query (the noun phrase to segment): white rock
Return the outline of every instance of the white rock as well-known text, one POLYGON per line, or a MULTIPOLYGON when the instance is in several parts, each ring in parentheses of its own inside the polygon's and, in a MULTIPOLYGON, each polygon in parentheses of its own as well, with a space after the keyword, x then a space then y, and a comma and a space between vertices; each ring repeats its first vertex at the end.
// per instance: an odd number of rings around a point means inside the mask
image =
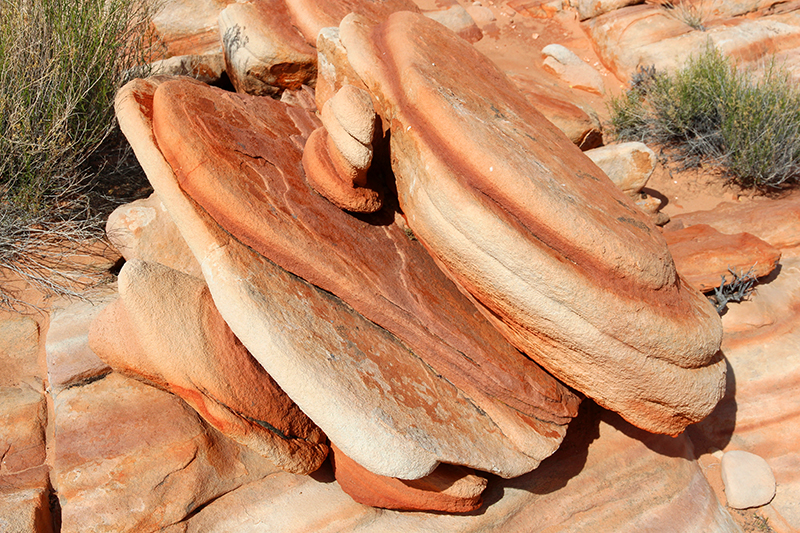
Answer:
POLYGON ((721 474, 729 507, 737 509, 743 509, 762 506, 768 504, 776 494, 776 482, 772 471, 766 460, 759 456, 745 451, 734 450, 725 453, 721 461, 721 474))
POLYGON ((655 153, 642 142, 629 142, 627 143, 613 144, 590 150, 584 152, 597 166, 601 168, 616 185, 630 197, 635 198, 645 185, 652 174, 657 160, 655 153))

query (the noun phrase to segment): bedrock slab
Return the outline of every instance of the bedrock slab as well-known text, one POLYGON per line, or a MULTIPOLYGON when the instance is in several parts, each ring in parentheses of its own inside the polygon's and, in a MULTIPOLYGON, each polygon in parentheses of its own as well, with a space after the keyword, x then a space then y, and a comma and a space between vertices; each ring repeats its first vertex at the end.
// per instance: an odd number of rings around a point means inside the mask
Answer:
POLYGON ((307 474, 316 470, 328 454, 326 437, 288 397, 235 337, 216 309, 206 284, 201 280, 156 263, 134 260, 125 264, 119 276, 119 298, 94 321, 89 332, 89 341, 94 351, 117 370, 176 394, 199 413, 208 423, 230 438, 256 451, 280 468, 297 474, 307 474))
MULTIPOLYGON (((529 471, 560 444, 566 419, 575 411, 574 397, 556 381, 544 382, 550 389, 531 382, 552 399, 554 415, 542 409, 540 417, 550 416, 560 422, 545 422, 497 403, 476 404, 434 370, 413 351, 387 331, 370 322, 332 294, 319 289, 284 270, 231 237, 180 189, 176 176, 158 148, 152 125, 154 93, 169 84, 158 85, 163 80, 134 81, 120 92, 116 103, 119 120, 150 180, 201 265, 215 303, 230 328, 281 387, 317 425, 353 459, 376 474, 411 479, 428 475, 441 461, 512 476, 529 471)), ((302 143, 302 133, 292 121, 270 136, 249 134, 259 142, 290 139, 266 153, 273 162, 282 153, 299 161, 300 154, 291 150, 292 142, 302 143)), ((211 90, 201 94, 224 96, 214 104, 245 128, 251 124, 242 112, 225 111, 225 99, 247 99, 211 90)), ((391 258, 389 270, 401 278, 406 255, 391 258)), ((172 92, 192 94, 186 83, 173 83, 172 92)), ((261 194, 268 189, 260 176, 252 193, 261 194)), ((288 196, 295 190, 279 182, 274 186, 288 196)), ((297 108, 285 107, 284 114, 306 112, 297 108)), ((219 160, 214 153, 209 153, 208 166, 219 160)), ((308 237, 296 241, 313 248, 308 237)), ((248 165, 243 165, 244 175, 251 176, 248 165)), ((320 209, 335 209, 325 201, 320 209)), ((310 123, 307 114, 297 122, 310 123)), ((403 232, 394 239, 409 240, 403 232)), ((275 165, 289 174, 289 166, 275 165)), ((343 241, 340 247, 357 246, 343 241)), ((197 90, 209 90, 196 83, 197 90)))
POLYGON ((450 276, 468 291, 507 338, 558 378, 648 431, 677 434, 712 411, 724 389, 725 361, 717 354, 722 334, 720 320, 710 303, 678 277, 662 235, 645 216, 570 140, 531 106, 498 68, 467 43, 420 15, 398 12, 378 26, 352 15, 340 25, 340 35, 350 62, 378 102, 378 112, 390 127, 392 163, 401 207, 412 230, 450 276))
POLYGON ((374 509, 354 502, 329 476, 302 477, 281 473, 240 488, 212 503, 191 518, 168 529, 166 533, 220 533, 224 532, 259 533, 270 529, 290 533, 314 532, 425 533, 437 532, 488 533, 618 532, 623 533, 742 533, 740 529, 717 499, 693 457, 691 444, 685 434, 675 438, 644 433, 612 414, 593 407, 579 416, 560 450, 543 462, 539 469, 514 480, 491 478, 483 496, 487 505, 478 512, 462 516, 374 509))
POLYGON ((756 454, 766 460, 774 474, 777 485, 775 497, 769 505, 779 516, 769 523, 785 522, 787 531, 800 530, 800 450, 796 444, 800 439, 800 397, 797 393, 800 383, 800 260, 796 256, 782 258, 780 273, 764 280, 757 287, 757 291, 746 301, 730 305, 722 320, 725 328, 725 336, 722 348, 730 365, 726 394, 715 411, 706 419, 687 430, 699 454, 716 449, 725 451, 740 450, 756 454))
POLYGON ((269 461, 206 426, 196 413, 175 396, 112 372, 101 380, 61 391, 54 399, 54 436, 52 478, 61 505, 62 532, 131 532, 154 531, 181 520, 209 501, 242 485, 278 471, 269 461))

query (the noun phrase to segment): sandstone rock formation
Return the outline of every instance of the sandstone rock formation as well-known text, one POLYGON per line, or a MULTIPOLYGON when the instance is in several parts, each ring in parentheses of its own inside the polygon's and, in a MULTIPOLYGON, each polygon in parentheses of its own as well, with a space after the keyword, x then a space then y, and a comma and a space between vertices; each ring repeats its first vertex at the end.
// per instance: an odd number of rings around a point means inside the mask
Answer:
POLYGON ((153 384, 175 394, 191 406, 211 425, 227 436, 268 458, 277 467, 293 473, 308 474, 318 469, 328 452, 325 436, 286 395, 234 336, 215 308, 207 287, 201 280, 157 264, 133 260, 124 265, 119 277, 119 299, 109 306, 92 324, 89 339, 92 349, 118 371, 153 384))
POLYGON ((412 230, 454 280, 471 293, 487 315, 508 339, 560 379, 649 431, 675 434, 709 414, 723 393, 725 363, 717 353, 721 336, 720 320, 707 300, 678 278, 662 236, 594 164, 526 102, 499 70, 463 41, 422 16, 396 12, 383 24, 373 25, 355 16, 346 17, 339 29, 348 60, 380 104, 378 112, 390 127, 392 162, 401 207, 412 230), (465 69, 473 74, 467 79, 460 75, 465 69))
POLYGON ((748 273, 757 278, 769 275, 777 266, 781 256, 780 251, 749 233, 742 233, 734 235, 726 235, 705 224, 697 224, 684 229, 665 232, 664 236, 674 259, 677 270, 686 281, 702 292, 707 292, 721 285, 722 276, 726 277, 728 282, 733 281, 732 270, 741 275, 748 273))
POLYGON ((752 507, 758 507, 768 504, 775 495, 775 478, 767 462, 757 455, 742 450, 732 450, 723 455, 720 468, 728 506, 737 509, 744 509, 752 507))
POLYGON ((54 398, 53 484, 60 500, 62 531, 66 533, 92 531, 153 531, 174 523, 212 499, 248 482, 261 478, 277 470, 271 463, 254 452, 231 441, 203 423, 194 411, 175 396, 114 373, 85 386, 65 389, 54 398))
POLYGON ((316 77, 316 53, 292 24, 292 20, 284 0, 260 0, 256 2, 235 3, 228 6, 219 14, 219 28, 228 76, 237 91, 258 95, 273 95, 284 89, 298 89, 304 84, 312 83, 316 77))
MULTIPOLYGON (((205 176, 214 176, 215 165, 228 165, 227 157, 217 157, 225 145, 217 145, 216 154, 194 137, 187 137, 167 152, 179 179, 158 149, 170 135, 169 122, 190 108, 192 120, 212 120, 196 107, 195 94, 212 97, 233 131, 250 132, 239 138, 246 147, 222 153, 247 158, 244 176, 260 180, 281 175, 257 172, 267 159, 285 172, 281 179, 298 180, 300 153, 297 147, 316 124, 309 113, 270 100, 230 95, 191 82, 136 81, 121 92, 116 103, 120 122, 154 186, 201 265, 216 305, 237 336, 294 401, 354 460, 377 474, 413 479, 430 473, 440 461, 463 464, 509 477, 530 470, 559 445, 566 421, 573 415, 577 401, 572 394, 508 346, 504 360, 497 350, 497 371, 520 380, 517 390, 499 392, 505 401, 514 403, 520 411, 512 410, 480 390, 500 390, 485 383, 470 386, 471 400, 434 372, 396 338, 366 320, 336 298, 300 280, 231 238, 178 187, 178 179, 191 186, 179 157, 195 157, 203 150, 205 176), (272 135, 247 126, 257 120, 274 129, 272 135), (261 105, 272 113, 265 121, 261 105), (236 107, 245 103, 249 116, 236 107), (520 370, 504 370, 505 364, 520 370), (478 407, 472 401, 482 397, 478 407)), ((328 228, 338 212, 342 221, 372 231, 374 241, 390 247, 418 247, 398 228, 387 234, 387 226, 372 226, 346 215, 321 198, 313 204, 313 211, 329 210, 330 217, 308 217, 306 224, 326 223, 328 228)), ((477 332, 499 337, 473 311, 466 313, 468 302, 440 276, 417 281, 422 287, 442 287, 432 293, 453 303, 447 314, 462 306, 473 342, 485 343, 477 332)), ((298 231, 290 215, 281 226, 259 224, 258 240, 248 236, 246 217, 237 224, 222 224, 243 235, 244 243, 263 243, 266 229, 285 239, 284 231, 298 231)), ((268 221, 276 217, 263 196, 270 188, 253 189, 233 182, 230 196, 226 197, 218 181, 214 201, 257 193, 268 221)), ((302 215, 300 207, 314 197, 302 183, 289 187, 276 181, 276 191, 283 190, 282 202, 298 194, 303 201, 287 211, 302 215)), ((358 253, 349 259, 387 260, 393 257, 358 253)), ((196 192, 193 196, 211 208, 232 206, 213 202, 196 192)), ((289 244, 305 243, 307 255, 316 241, 301 236, 289 244)), ((336 257, 327 251, 319 266, 327 268, 336 257)), ((303 264, 284 250, 295 265, 303 264)), ((398 269, 386 269, 397 279, 398 269)), ((419 312, 436 317, 423 307, 419 312)), ((343 275, 355 269, 339 269, 343 275)), ((477 358, 483 352, 469 350, 477 358)), ((452 349, 440 344, 439 351, 452 349)), ((412 281, 414 268, 407 274, 412 281)))
POLYGON ((487 481, 464 468, 452 465, 441 464, 429 475, 419 479, 407 481, 373 474, 348 457, 333 444, 331 448, 334 474, 343 491, 360 503, 374 507, 399 510, 437 511, 441 512, 458 513, 474 511, 483 504, 481 495, 486 487, 487 481))

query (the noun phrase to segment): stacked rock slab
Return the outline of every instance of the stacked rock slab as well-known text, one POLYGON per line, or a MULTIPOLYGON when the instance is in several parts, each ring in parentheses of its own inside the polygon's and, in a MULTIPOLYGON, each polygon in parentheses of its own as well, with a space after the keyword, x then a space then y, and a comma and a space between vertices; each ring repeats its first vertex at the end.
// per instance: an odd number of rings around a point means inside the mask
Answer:
MULTIPOLYGON (((240 215, 258 210, 261 234, 289 232, 285 239, 299 252, 292 260, 316 261, 348 274, 362 267, 352 259, 372 255, 395 280, 413 279, 416 285, 435 292, 415 294, 411 301, 443 300, 453 307, 436 309, 442 315, 461 316, 475 332, 469 342, 506 345, 442 276, 426 272, 415 281, 410 266, 427 256, 395 224, 371 225, 341 212, 303 186, 299 173, 302 141, 319 124, 308 112, 267 99, 225 93, 192 81, 135 80, 119 93, 116 106, 120 124, 150 180, 200 264, 217 308, 232 330, 281 387, 346 454, 373 473, 412 480, 429 474, 441 462, 464 465, 510 477, 531 470, 557 447, 563 436, 566 422, 576 413, 576 396, 519 354, 506 361, 498 354, 500 374, 486 370, 489 379, 503 378, 489 389, 507 395, 510 406, 479 392, 491 382, 478 383, 465 395, 417 356, 436 350, 433 333, 422 330, 415 345, 434 348, 414 351, 332 295, 294 276, 231 237, 179 187, 176 172, 185 181, 188 174, 213 173, 232 156, 223 142, 204 147, 204 156, 190 168, 174 162, 175 173, 162 154, 165 144, 154 132, 154 123, 191 110, 190 115, 215 126, 210 131, 221 140, 238 140, 234 172, 217 173, 216 192, 226 202, 232 192, 246 192, 245 202, 231 206, 240 215), (347 229, 326 218, 326 210, 340 214, 349 224, 370 229, 358 243, 342 239, 347 229), (314 242, 327 236, 352 253, 346 269, 330 247, 316 248, 314 242), (319 198, 301 222, 319 231, 309 236, 287 222, 304 214, 300 207, 313 198, 319 198), (282 198, 298 197, 296 205, 262 203, 267 193, 282 198), (247 178, 236 190, 226 192, 225 185, 234 174, 247 178), (264 118, 269 113, 271 129, 255 132, 253 120, 264 118), (255 171, 268 160, 274 169, 269 175, 255 171), (526 394, 511 394, 502 386, 520 388, 526 394), (158 113, 175 105, 172 115, 160 117, 158 113), (226 137, 234 129, 237 137, 226 137)), ((394 304, 384 306, 398 313, 394 319, 418 322, 429 317, 433 309, 423 307, 404 312, 394 304)), ((452 366, 483 364, 460 357, 452 366)), ((445 328, 438 333, 457 342, 460 338, 445 328)), ((440 342, 439 352, 458 349, 440 342)), ((392 291, 401 295, 406 291, 396 283, 392 291)), ((358 276, 354 288, 369 282, 358 276)), ((188 150, 186 142, 173 150, 188 150)), ((484 375, 473 371, 474 380, 484 375)), ((486 367, 495 362, 487 356, 486 367)), ((370 295, 369 301, 383 301, 370 295)))
POLYGON ((119 275, 119 299, 107 307, 93 323, 88 337, 92 350, 118 371, 172 392, 192 406, 206 421, 224 434, 256 451, 283 470, 305 475, 317 470, 328 454, 325 436, 286 395, 234 336, 215 308, 207 287, 203 281, 159 264, 133 260, 126 263, 119 275))
POLYGON ((502 72, 476 50, 439 25, 413 13, 396 13, 379 26, 350 15, 340 24, 340 36, 350 62, 379 103, 378 112, 390 126, 392 162, 401 207, 412 230, 456 281, 471 294, 506 337, 557 377, 647 431, 675 434, 709 414, 724 392, 725 364, 718 352, 722 330, 720 320, 710 303, 678 277, 663 238, 656 228, 604 174, 515 90, 502 72))

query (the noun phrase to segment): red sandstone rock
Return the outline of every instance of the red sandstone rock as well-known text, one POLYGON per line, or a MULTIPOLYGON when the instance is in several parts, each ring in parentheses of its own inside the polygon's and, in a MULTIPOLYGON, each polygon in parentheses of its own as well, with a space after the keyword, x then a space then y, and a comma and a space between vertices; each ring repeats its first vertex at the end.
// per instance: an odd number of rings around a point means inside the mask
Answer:
POLYGON ((382 207, 382 195, 378 187, 361 186, 354 183, 352 179, 346 179, 349 173, 341 159, 341 155, 335 150, 331 150, 328 142, 329 138, 327 130, 321 127, 316 130, 310 135, 303 152, 302 164, 309 184, 313 189, 339 208, 348 211, 359 213, 374 213, 382 207))
POLYGON ((86 385, 63 390, 54 399, 54 431, 52 479, 60 501, 62 525, 60 531, 67 533, 93 531, 136 532, 155 531, 181 520, 211 500, 240 486, 278 471, 269 461, 206 426, 193 410, 175 396, 112 372, 107 377, 86 385))
POLYGON ((453 513, 469 512, 478 509, 482 504, 481 495, 487 484, 487 480, 472 473, 466 468, 441 463, 430 475, 416 480, 407 481, 373 474, 348 457, 335 446, 331 445, 333 466, 336 479, 344 491, 357 502, 374 507, 399 510, 422 511, 435 511, 453 513))
POLYGON ((758 238, 748 233, 732 235, 721 234, 709 225, 699 224, 681 230, 666 232, 664 236, 672 254, 677 270, 686 281, 702 292, 707 292, 721 285, 722 275, 726 276, 729 282, 733 279, 728 269, 733 269, 738 273, 747 273, 752 267, 752 274, 759 278, 767 275, 775 269, 781 256, 780 251, 758 238))
POLYGON ((328 453, 325 436, 287 396, 234 336, 215 308, 207 287, 203 281, 155 263, 134 260, 125 264, 119 276, 120 298, 102 313, 92 325, 89 338, 93 350, 118 371, 156 385, 179 396, 191 406, 211 425, 230 438, 256 451, 280 468, 293 473, 306 474, 316 471, 328 453))
POLYGON ((670 227, 680 228, 700 224, 708 224, 720 232, 728 234, 749 233, 782 250, 789 250, 800 246, 800 194, 794 193, 779 199, 771 199, 744 204, 727 202, 719 205, 714 210, 685 213, 674 216, 670 227))
POLYGON ((271 100, 249 98, 195 85, 168 83, 160 87, 154 98, 154 132, 183 189, 223 227, 247 245, 289 271, 338 296, 370 320, 392 332, 436 370, 485 410, 515 442, 532 450, 538 447, 529 441, 557 439, 578 403, 577 398, 509 344, 478 313, 452 282, 445 277, 420 244, 411 240, 393 220, 394 214, 384 211, 367 220, 350 216, 309 191, 300 171, 301 152, 287 139, 300 137, 295 121, 303 128, 314 119, 271 100), (215 102, 213 114, 203 106, 210 99, 215 102), (223 176, 235 176, 239 179, 219 179, 223 176), (207 128, 204 124, 214 124, 215 131, 207 128))
MULTIPOLYGON (((526 403, 504 395, 515 410, 483 394, 472 384, 467 397, 389 333, 364 318, 332 294, 320 290, 281 269, 231 237, 179 188, 175 176, 157 146, 152 127, 154 93, 162 80, 134 81, 119 93, 116 105, 120 124, 155 189, 164 202, 202 267, 217 307, 236 335, 292 399, 353 459, 377 474, 410 479, 428 475, 440 461, 470 466, 508 476, 531 470, 560 443, 565 422, 575 412, 576 397, 525 359, 515 359, 511 377, 521 377, 529 392, 526 403)), ((403 265, 429 264, 430 258, 395 225, 373 226, 349 216, 322 199, 317 200, 299 185, 273 184, 277 189, 311 203, 318 215, 306 217, 305 222, 329 230, 336 219, 361 231, 362 241, 346 246, 359 252, 350 257, 361 259, 366 248, 386 264, 373 273, 388 272, 407 283, 415 277, 403 265), (402 256, 374 253, 385 245, 403 250, 402 256)), ((270 145, 278 138, 301 143, 308 119, 294 114, 297 123, 279 120, 280 112, 291 116, 299 110, 265 99, 226 94, 216 102, 225 118, 236 121, 247 116, 234 108, 225 111, 225 100, 259 102, 251 111, 255 120, 259 104, 265 102, 279 135, 256 136, 248 127, 252 139, 258 139, 273 162, 279 157, 301 158, 290 144, 270 145)), ((415 282, 452 306, 439 312, 454 320, 470 306, 434 267, 420 269, 427 277, 415 282)), ((447 338, 485 342, 486 349, 505 349, 502 339, 472 310, 464 316, 476 337, 447 334, 447 338)), ((217 99, 217 92, 190 81, 174 84, 172 91, 191 97, 192 85, 217 99)), ((423 308, 417 310, 432 328, 440 317, 423 308)), ((303 243, 310 255, 317 240, 301 237, 293 243, 303 243)), ((291 184, 300 178, 289 171, 293 166, 280 164, 291 184)), ((319 263, 328 264, 337 258, 329 250, 319 263)), ((474 364, 483 362, 481 354, 470 351, 474 364)), ((226 161, 209 152, 209 164, 226 161)), ((300 217, 304 210, 280 207, 300 217)), ((418 300, 429 301, 424 291, 418 300)), ((280 231, 296 227, 287 223, 280 231)), ((268 190, 261 185, 251 192, 268 190)), ((271 227, 261 225, 261 234, 271 227)), ((338 240, 341 250, 347 241, 338 240)))
POLYGON ((312 83, 316 77, 316 52, 293 25, 284 0, 259 0, 255 2, 235 3, 230 5, 219 14, 220 32, 228 76, 237 91, 257 95, 273 95, 284 89, 298 90, 302 85, 312 83))
POLYGON ((457 282, 470 292, 508 339, 560 379, 648 431, 676 434, 711 412, 724 391, 725 362, 718 354, 722 326, 712 304, 678 277, 663 237, 644 214, 574 145, 527 102, 495 66, 466 43, 420 15, 399 12, 375 27, 355 16, 347 17, 339 28, 350 63, 380 103, 383 120, 390 124, 392 164, 401 206, 413 231, 457 282))
POLYGON ((348 14, 352 12, 364 16, 368 19, 376 22, 384 19, 390 14, 397 11, 420 11, 412 0, 330 0, 322 2, 315 0, 285 0, 296 26, 305 37, 308 43, 312 45, 316 43, 318 34, 323 28, 338 26, 341 20, 348 14))
POLYGON ((475 43, 483 38, 483 33, 465 8, 459 4, 454 0, 450 0, 445 2, 437 2, 437 10, 423 12, 424 15, 442 24, 470 43, 475 43))
POLYGON ((38 390, 43 389, 42 380, 46 371, 38 365, 39 326, 33 319, 20 315, 8 320, 0 320, 0 387, 15 387, 23 383, 28 383, 38 390))

